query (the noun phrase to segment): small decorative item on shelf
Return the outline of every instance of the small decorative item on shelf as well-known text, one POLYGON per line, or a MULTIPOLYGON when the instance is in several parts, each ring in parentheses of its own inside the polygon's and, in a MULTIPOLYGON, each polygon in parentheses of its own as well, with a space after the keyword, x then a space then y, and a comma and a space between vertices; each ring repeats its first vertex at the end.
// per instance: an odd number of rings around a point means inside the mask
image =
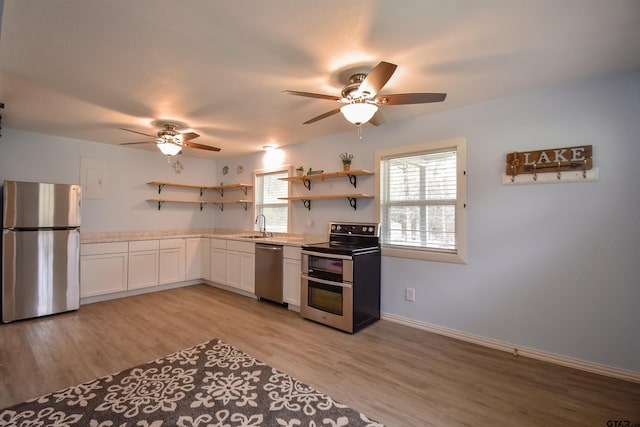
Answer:
POLYGON ((307 175, 316 175, 323 174, 324 172, 324 170, 314 170, 311 168, 309 168, 308 172, 307 170, 307 175))
POLYGON ((339 154, 339 156, 343 164, 343 170, 345 171, 349 171, 350 169, 351 163, 354 156, 353 155, 346 152, 339 154))
POLYGON ((296 175, 300 177, 304 175, 304 166, 300 165, 302 166, 297 167, 296 170, 296 175))

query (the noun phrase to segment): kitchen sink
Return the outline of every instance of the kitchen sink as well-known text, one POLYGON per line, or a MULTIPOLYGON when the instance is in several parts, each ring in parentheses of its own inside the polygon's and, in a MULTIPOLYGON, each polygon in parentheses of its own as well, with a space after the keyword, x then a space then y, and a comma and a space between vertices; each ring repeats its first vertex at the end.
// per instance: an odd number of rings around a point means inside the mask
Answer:
POLYGON ((265 238, 264 236, 260 235, 241 235, 240 238, 247 239, 261 239, 265 238))

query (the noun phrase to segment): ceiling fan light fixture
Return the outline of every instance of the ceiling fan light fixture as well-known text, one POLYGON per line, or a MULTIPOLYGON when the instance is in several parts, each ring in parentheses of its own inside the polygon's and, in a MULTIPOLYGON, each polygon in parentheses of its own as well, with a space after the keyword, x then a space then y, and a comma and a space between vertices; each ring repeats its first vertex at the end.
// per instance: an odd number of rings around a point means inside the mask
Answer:
POLYGON ((171 156, 177 155, 182 149, 182 146, 180 145, 169 142, 157 142, 157 146, 164 155, 171 156))
POLYGON ((348 121, 358 126, 367 122, 371 119, 378 110, 378 106, 374 104, 368 103, 352 103, 342 106, 340 109, 341 112, 348 121))

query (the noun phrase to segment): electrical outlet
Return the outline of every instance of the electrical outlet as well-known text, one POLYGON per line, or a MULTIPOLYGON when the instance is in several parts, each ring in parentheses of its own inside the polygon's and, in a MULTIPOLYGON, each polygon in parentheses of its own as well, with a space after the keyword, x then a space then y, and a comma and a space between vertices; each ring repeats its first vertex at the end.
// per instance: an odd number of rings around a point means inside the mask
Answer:
POLYGON ((415 301, 415 289, 411 288, 405 288, 405 299, 412 302, 415 301))

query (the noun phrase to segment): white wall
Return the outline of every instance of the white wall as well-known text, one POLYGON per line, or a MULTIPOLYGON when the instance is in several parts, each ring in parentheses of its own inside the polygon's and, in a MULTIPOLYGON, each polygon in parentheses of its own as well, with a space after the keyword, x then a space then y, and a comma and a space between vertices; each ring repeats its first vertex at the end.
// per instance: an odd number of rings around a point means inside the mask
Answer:
MULTIPOLYGON (((637 163, 640 159, 640 73, 607 78, 443 112, 374 128, 366 125, 363 142, 358 146, 355 132, 284 148, 283 163, 334 171, 341 169, 338 154, 346 150, 355 154, 353 167, 374 170, 374 150, 460 136, 468 139, 468 224, 469 264, 461 265, 383 257, 382 311, 417 320, 549 352, 640 372, 640 277, 640 227, 637 222, 640 217, 640 169, 637 163), (582 145, 594 145, 594 165, 600 169, 600 182, 510 186, 500 184, 507 152, 582 145), (414 303, 403 300, 405 286, 417 289, 414 303)), ((345 200, 312 202, 311 212, 296 201, 292 209, 293 232, 324 232, 328 220, 374 220, 374 201, 363 202, 355 212, 345 200)), ((360 179, 357 191, 341 180, 313 184, 314 195, 335 192, 374 192, 374 177, 360 179)), ((217 226, 253 223, 250 212, 243 216, 217 216, 217 226)), ((243 164, 246 169, 263 167, 261 154, 230 160, 229 165, 243 164)), ((308 191, 299 185, 292 189, 295 195, 308 191)))
MULTIPOLYGON (((185 166, 181 174, 176 173, 164 156, 156 152, 56 137, 4 128, 0 140, 0 181, 11 180, 64 183, 80 183, 80 171, 81 157, 106 162, 108 173, 107 185, 109 189, 107 198, 103 200, 83 198, 82 232, 117 231, 138 231, 164 229, 209 228, 214 226, 215 207, 207 205, 201 213, 198 205, 164 204, 159 212, 156 205, 144 200, 158 196, 157 187, 146 185, 150 181, 161 181, 203 184, 215 184, 216 162, 179 156, 179 161, 185 166)), ((187 198, 185 193, 166 187, 161 196, 198 199, 198 191, 193 189, 187 198)))
MULTIPOLYGON (((461 136, 468 140, 468 222, 469 264, 461 265, 383 257, 382 311, 393 314, 549 352, 640 372, 639 302, 640 298, 640 226, 640 170, 636 163, 640 158, 640 72, 489 102, 377 127, 365 126, 363 142, 358 146, 356 131, 285 148, 278 163, 335 171, 340 169, 339 152, 355 153, 353 167, 374 170, 374 153, 377 149, 461 136), (589 183, 507 186, 500 184, 507 152, 580 145, 594 146, 594 163, 600 170, 600 181, 589 183), (412 303, 403 300, 404 287, 416 288, 416 301, 412 303)), ((267 167, 262 153, 216 162, 182 158, 186 170, 176 175, 160 154, 3 129, 0 141, 0 178, 39 181, 77 182, 81 156, 108 161, 111 174, 111 193, 108 201, 84 201, 84 231, 134 230, 215 227, 252 228, 255 213, 233 205, 222 212, 210 205, 202 212, 195 206, 165 205, 160 212, 143 200, 157 194, 145 182, 152 180, 188 182, 252 182, 251 170, 267 167), (231 168, 226 176, 220 171, 225 164, 231 168)), ((374 220, 374 201, 362 201, 355 212, 345 200, 314 201, 310 212, 297 201, 292 206, 292 232, 324 232, 328 220, 374 220)), ((345 179, 312 184, 314 194, 345 192, 373 193, 375 177, 360 178, 356 190, 345 179)), ((291 191, 300 195, 308 190, 298 184, 291 191)))

